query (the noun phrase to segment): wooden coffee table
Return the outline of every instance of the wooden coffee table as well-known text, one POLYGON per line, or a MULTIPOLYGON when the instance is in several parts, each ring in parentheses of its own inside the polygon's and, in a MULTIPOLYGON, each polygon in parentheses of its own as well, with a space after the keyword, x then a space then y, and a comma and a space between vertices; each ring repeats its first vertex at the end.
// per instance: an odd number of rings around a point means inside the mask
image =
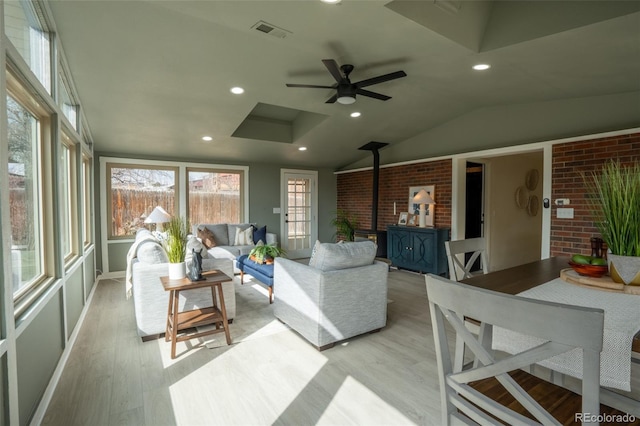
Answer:
POLYGON ((222 287, 222 283, 233 279, 219 270, 213 270, 202 273, 206 280, 192 282, 188 277, 180 280, 172 280, 165 276, 160 279, 165 290, 170 292, 169 299, 165 340, 171 340, 171 358, 175 359, 176 342, 218 333, 225 333, 227 344, 231 345, 231 341, 222 287), (212 306, 204 308, 179 312, 179 292, 210 286, 212 294, 212 306), (180 331, 210 324, 215 324, 215 329, 199 332, 194 332, 177 335, 180 331), (220 300, 218 309, 216 293, 216 288, 220 300))

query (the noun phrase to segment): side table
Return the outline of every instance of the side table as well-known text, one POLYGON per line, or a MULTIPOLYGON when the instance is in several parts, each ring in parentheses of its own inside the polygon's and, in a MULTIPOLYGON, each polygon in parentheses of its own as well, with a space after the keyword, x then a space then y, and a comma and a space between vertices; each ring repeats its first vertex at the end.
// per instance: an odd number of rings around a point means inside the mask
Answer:
POLYGON ((225 333, 227 344, 231 345, 231 340, 221 283, 233 280, 229 276, 218 270, 213 270, 202 273, 206 280, 192 282, 188 277, 178 280, 172 280, 165 276, 160 278, 165 291, 170 291, 167 318, 167 324, 165 336, 165 341, 171 340, 171 358, 175 359, 176 342, 218 333, 225 333), (196 289, 210 286, 212 294, 212 306, 204 308, 179 312, 179 295, 181 291, 196 289), (211 324, 215 324, 215 329, 201 332, 188 333, 178 336, 178 331, 211 324), (216 288, 219 295, 219 309, 217 304, 216 288))

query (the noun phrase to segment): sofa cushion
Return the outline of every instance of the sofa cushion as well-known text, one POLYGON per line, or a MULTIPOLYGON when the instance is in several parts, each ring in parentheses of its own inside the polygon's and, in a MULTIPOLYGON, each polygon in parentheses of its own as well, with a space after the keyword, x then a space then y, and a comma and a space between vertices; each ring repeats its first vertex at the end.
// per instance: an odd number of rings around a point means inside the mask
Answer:
POLYGON ((315 268, 316 266, 317 260, 316 255, 318 247, 322 244, 321 243, 319 240, 316 240, 316 241, 312 250, 312 251, 308 265, 315 268))
POLYGON ((267 243, 266 238, 267 230, 266 225, 260 228, 255 227, 252 227, 253 231, 253 236, 252 234, 254 244, 258 244, 259 241, 261 241, 265 244, 267 243))
POLYGON ((226 225, 228 228, 228 237, 227 235, 228 243, 224 245, 236 245, 235 236, 236 238, 236 233, 238 228, 243 231, 252 226, 252 224, 248 223, 244 223, 242 224, 230 224, 226 225))
POLYGON ((199 239, 207 249, 210 248, 217 246, 217 244, 214 236, 212 232, 212 231, 207 228, 198 229, 197 237, 199 238, 199 239))
POLYGON ((312 258, 312 266, 323 271, 337 270, 350 268, 369 265, 374 262, 377 246, 371 241, 363 241, 361 242, 350 242, 342 244, 334 243, 316 243, 315 253, 312 258))
POLYGON ((207 249, 202 241, 194 236, 190 236, 187 242, 186 251, 186 255, 185 260, 188 264, 193 255, 193 250, 200 253, 203 259, 207 258, 209 257, 207 249))
POLYGON ((234 245, 254 245, 253 236, 253 227, 251 226, 243 230, 240 227, 236 228, 235 242, 234 245))
POLYGON ((139 262, 147 264, 167 263, 168 260, 166 252, 159 242, 150 240, 146 241, 143 241, 137 248, 136 256, 139 262))

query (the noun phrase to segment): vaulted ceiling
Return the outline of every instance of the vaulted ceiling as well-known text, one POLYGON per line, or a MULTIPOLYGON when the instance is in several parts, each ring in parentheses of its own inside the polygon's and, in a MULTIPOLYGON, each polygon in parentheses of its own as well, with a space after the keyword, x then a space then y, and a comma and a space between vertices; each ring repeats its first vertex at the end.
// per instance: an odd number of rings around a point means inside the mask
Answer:
MULTIPOLYGON (((469 126, 470 118, 481 123, 488 110, 495 114, 486 124, 496 128, 495 120, 517 121, 515 110, 532 117, 526 106, 539 105, 538 110, 552 110, 557 129, 537 133, 523 125, 519 135, 506 138, 501 144, 531 142, 544 137, 570 136, 590 131, 603 131, 640 124, 640 1, 368 1, 344 0, 335 6, 317 1, 145 1, 57 0, 48 3, 98 152, 175 159, 199 159, 212 162, 264 162, 300 167, 324 167, 340 169, 369 159, 358 147, 372 140, 387 142, 395 160, 457 152, 491 145, 498 128, 483 135, 480 123, 475 137, 456 135, 450 129, 469 126), (387 102, 358 95, 355 104, 324 103, 336 92, 330 89, 287 88, 286 83, 332 85, 336 82, 320 60, 335 59, 338 64, 353 63, 352 82, 403 69, 408 76, 366 88, 392 97, 387 102), (488 71, 474 71, 471 67, 481 62, 492 65, 488 71), (229 91, 234 85, 244 87, 245 93, 237 96, 229 91), (267 33, 257 30, 260 22, 275 28, 267 33), (602 123, 591 117, 602 107, 602 123), (355 110, 363 114, 356 119, 349 116, 355 110), (206 135, 213 137, 209 143, 201 139, 206 135)), ((545 127, 543 117, 537 127, 545 127)))

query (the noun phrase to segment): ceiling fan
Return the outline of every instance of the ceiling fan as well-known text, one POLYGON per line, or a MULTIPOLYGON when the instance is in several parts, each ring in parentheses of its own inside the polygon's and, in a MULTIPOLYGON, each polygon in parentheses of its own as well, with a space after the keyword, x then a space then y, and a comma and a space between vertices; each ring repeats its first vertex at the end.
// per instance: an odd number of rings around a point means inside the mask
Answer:
POLYGON ((356 94, 373 98, 385 101, 392 97, 378 93, 363 89, 365 87, 381 83, 403 77, 407 75, 404 71, 398 71, 364 80, 354 83, 350 82, 349 76, 355 67, 350 64, 345 64, 339 67, 334 59, 326 59, 321 60, 337 83, 331 86, 299 84, 286 84, 287 87, 310 88, 320 88, 337 89, 337 93, 327 100, 326 103, 332 103, 351 104, 355 102, 356 94))

